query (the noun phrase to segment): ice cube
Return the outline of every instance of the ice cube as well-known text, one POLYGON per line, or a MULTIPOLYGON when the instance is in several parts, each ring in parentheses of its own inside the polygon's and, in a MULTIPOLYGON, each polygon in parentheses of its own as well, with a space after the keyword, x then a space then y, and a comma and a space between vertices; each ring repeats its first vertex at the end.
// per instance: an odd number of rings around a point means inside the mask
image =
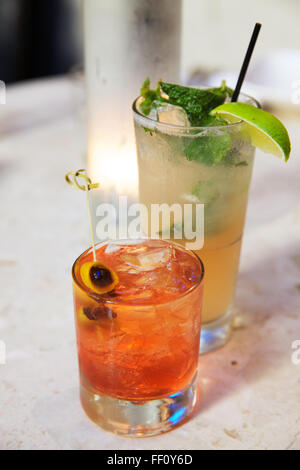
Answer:
POLYGON ((149 271, 166 265, 170 261, 172 254, 172 249, 168 246, 153 248, 144 253, 139 253, 125 254, 121 256, 122 260, 127 264, 136 269, 140 271, 149 271))
MULTIPOLYGON (((153 106, 148 116, 148 118, 152 119, 156 121, 158 120, 158 115, 157 106, 153 106)), ((155 101, 154 103, 156 103, 155 101)))
POLYGON ((172 125, 188 127, 190 124, 186 113, 183 108, 173 105, 166 103, 162 103, 157 109, 158 118, 159 122, 172 125))
POLYGON ((135 240, 127 240, 109 243, 107 245, 104 250, 105 254, 110 254, 116 252, 125 247, 129 245, 134 245, 134 247, 133 249, 139 249, 139 245, 143 243, 143 240, 137 239, 135 240), (136 244, 137 246, 136 248, 135 246, 136 244))
POLYGON ((106 253, 104 254, 109 254, 119 251, 121 247, 120 245, 113 243, 109 243, 105 248, 104 252, 106 253))

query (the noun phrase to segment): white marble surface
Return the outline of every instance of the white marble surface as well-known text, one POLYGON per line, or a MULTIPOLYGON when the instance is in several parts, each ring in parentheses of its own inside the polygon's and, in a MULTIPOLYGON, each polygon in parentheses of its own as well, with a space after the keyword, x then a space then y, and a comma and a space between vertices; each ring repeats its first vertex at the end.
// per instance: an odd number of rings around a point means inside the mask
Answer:
MULTIPOLYGON (((54 113, 53 102, 49 119, 34 122, 28 127, 26 114, 18 113, 18 127, 11 126, 8 133, 3 132, 0 139, 0 219, 1 233, 0 256, 0 340, 5 341, 7 348, 7 363, 0 366, 0 449, 296 449, 300 450, 300 367, 291 363, 292 342, 300 338, 300 158, 299 120, 294 117, 286 121, 291 133, 293 145, 291 160, 287 165, 271 156, 258 153, 253 179, 237 294, 237 303, 240 313, 232 339, 223 349, 200 358, 200 380, 202 395, 199 408, 193 419, 180 428, 159 437, 143 439, 125 439, 103 432, 87 419, 81 409, 78 398, 78 385, 70 270, 73 261, 89 242, 87 229, 85 201, 81 194, 69 188, 64 181, 64 173, 82 166, 82 143, 74 118, 72 89, 57 81, 57 97, 65 87, 64 109, 54 113)), ((47 93, 40 93, 37 101, 33 87, 24 85, 18 95, 36 111, 47 114, 47 93)), ((0 108, 0 121, 5 122, 6 112, 13 121, 13 112, 9 102, 0 108)))

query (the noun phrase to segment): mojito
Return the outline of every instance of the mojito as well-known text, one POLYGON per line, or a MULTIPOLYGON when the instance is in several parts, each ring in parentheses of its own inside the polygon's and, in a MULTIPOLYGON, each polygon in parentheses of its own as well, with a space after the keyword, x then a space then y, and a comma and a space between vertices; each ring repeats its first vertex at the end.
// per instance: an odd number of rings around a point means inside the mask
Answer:
MULTIPOLYGON (((205 126, 191 126, 183 110, 179 107, 157 102, 150 115, 146 116, 141 105, 145 100, 141 96, 133 105, 139 173, 140 202, 145 204, 151 213, 151 204, 180 204, 183 209, 186 204, 204 204, 204 245, 197 253, 204 262, 206 277, 202 316, 201 351, 205 352, 216 348, 225 343, 230 333, 231 318, 243 231, 255 150, 244 130, 244 123, 240 121, 230 124, 226 123, 210 122, 205 126)), ((171 227, 171 238, 174 238, 175 230, 184 221, 173 219, 170 227, 161 225, 158 234, 164 238, 171 227)), ((244 96, 244 101, 257 105, 252 99, 244 96)), ((182 238, 181 244, 191 241, 182 238)))

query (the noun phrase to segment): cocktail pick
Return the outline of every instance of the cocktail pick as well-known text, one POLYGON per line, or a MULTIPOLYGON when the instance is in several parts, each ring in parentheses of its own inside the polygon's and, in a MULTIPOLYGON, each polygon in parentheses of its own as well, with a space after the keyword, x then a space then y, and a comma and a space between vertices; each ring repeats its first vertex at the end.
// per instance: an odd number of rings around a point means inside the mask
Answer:
POLYGON ((88 211, 90 231, 93 253, 94 262, 96 262, 96 256, 94 236, 92 217, 91 212, 91 208, 89 194, 89 190, 99 187, 99 183, 92 183, 91 179, 89 178, 85 169, 80 169, 75 172, 69 171, 65 176, 66 182, 75 188, 82 190, 86 192, 86 195, 88 211), (83 179, 83 184, 78 183, 78 179, 83 179))
POLYGON ((231 101, 235 103, 238 99, 238 98, 244 79, 246 75, 247 71, 251 58, 261 27, 261 23, 256 23, 253 31, 247 51, 243 62, 235 89, 233 93, 231 101))
MULTIPOLYGON (((91 179, 89 178, 85 169, 81 169, 74 172, 70 171, 64 176, 67 183, 76 188, 86 192, 87 203, 89 219, 90 232, 92 244, 93 256, 93 262, 85 262, 80 269, 80 273, 82 280, 87 287, 99 294, 103 294, 108 293, 114 290, 115 286, 119 283, 119 279, 116 273, 112 269, 96 259, 96 254, 91 209, 89 194, 89 190, 99 187, 99 183, 92 183, 91 179), (84 181, 81 185, 78 180, 81 178, 84 181)), ((96 315, 94 310, 90 315, 87 310, 83 313, 91 320, 97 320, 101 312, 96 315)))

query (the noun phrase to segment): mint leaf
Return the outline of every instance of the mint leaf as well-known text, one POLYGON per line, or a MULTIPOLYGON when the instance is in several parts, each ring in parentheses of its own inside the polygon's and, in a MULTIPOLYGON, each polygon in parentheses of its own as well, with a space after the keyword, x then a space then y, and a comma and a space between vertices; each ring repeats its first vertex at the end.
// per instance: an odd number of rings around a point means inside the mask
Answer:
POLYGON ((205 136, 197 137, 192 139, 185 137, 184 140, 184 150, 187 160, 192 161, 196 161, 209 166, 213 165, 220 162, 225 156, 230 148, 231 142, 231 137, 228 133, 228 135, 218 136, 205 136))
POLYGON ((248 166, 248 162, 246 160, 242 160, 241 157, 242 156, 239 150, 234 147, 238 144, 239 140, 235 140, 235 143, 233 140, 232 145, 232 147, 227 153, 223 161, 222 162, 225 166, 234 167, 239 167, 248 166))
MULTIPOLYGON (((220 126, 228 124, 225 120, 219 117, 210 116, 210 111, 221 104, 223 104, 227 97, 232 95, 233 91, 227 87, 224 80, 219 88, 211 88, 206 90, 181 86, 159 81, 155 89, 151 91, 150 84, 150 79, 147 78, 141 88, 141 95, 144 99, 140 106, 141 111, 147 116, 153 108, 157 107, 162 103, 168 103, 183 108, 187 114, 191 126, 220 126)), ((231 134, 220 136, 204 136, 196 138, 192 138, 182 137, 184 145, 184 151, 186 158, 190 161, 197 161, 207 165, 212 165, 221 161, 226 155, 230 147, 231 141, 231 134)))
POLYGON ((143 127, 143 128, 145 132, 150 134, 151 137, 153 134, 153 130, 150 129, 146 127, 143 127))
POLYGON ((201 89, 193 88, 161 82, 160 86, 162 90, 168 97, 168 102, 173 105, 180 106, 185 110, 188 116, 191 126, 203 126, 203 121, 207 119, 211 110, 225 102, 226 98, 232 94, 232 90, 226 86, 226 82, 223 82, 220 88, 201 89))
POLYGON ((222 118, 218 116, 214 116, 208 115, 202 119, 201 125, 204 127, 211 127, 215 126, 217 127, 221 126, 228 125, 227 121, 226 121, 222 118))
POLYGON ((198 182, 192 190, 192 195, 193 195, 198 198, 199 201, 206 204, 211 204, 218 199, 220 195, 218 190, 216 187, 215 182, 203 180, 199 180, 198 182))
MULTIPOLYGON (((191 143, 191 139, 185 138, 184 143, 186 157, 190 161, 194 160, 202 163, 206 165, 212 165, 221 161, 226 155, 230 148, 232 137, 228 132, 228 134, 217 136, 203 136, 196 138, 194 138, 191 143)), ((223 118, 211 116, 206 116, 202 121, 202 125, 206 127, 221 126, 228 124, 223 118)))
POLYGON ((156 106, 154 101, 166 101, 161 96, 160 86, 161 82, 159 80, 156 87, 153 91, 150 88, 150 80, 148 76, 141 87, 141 95, 144 99, 140 106, 141 111, 147 116, 148 116, 151 110, 152 109, 156 106))
POLYGON ((210 111, 221 104, 223 104, 227 97, 232 95, 233 90, 226 86, 225 80, 224 80, 219 88, 201 89, 193 88, 167 83, 159 80, 155 89, 153 91, 150 87, 150 80, 148 76, 141 87, 141 95, 144 99, 140 106, 141 110, 145 115, 149 115, 151 109, 157 106, 157 102, 163 102, 182 107, 188 115, 191 126, 197 126, 208 125, 204 123, 213 117, 209 116, 210 111))

